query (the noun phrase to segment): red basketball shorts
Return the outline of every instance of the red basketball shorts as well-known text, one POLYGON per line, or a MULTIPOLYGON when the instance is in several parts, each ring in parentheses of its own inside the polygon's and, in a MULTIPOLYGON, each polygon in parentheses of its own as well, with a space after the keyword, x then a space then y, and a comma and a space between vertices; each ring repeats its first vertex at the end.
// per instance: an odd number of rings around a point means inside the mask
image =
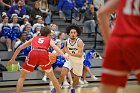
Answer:
POLYGON ((140 84, 140 38, 138 37, 117 37, 113 36, 115 37, 111 37, 109 41, 107 47, 106 45, 105 56, 103 65, 102 76, 102 80, 101 78, 102 83, 106 84, 119 86, 124 87, 125 87, 128 78, 128 74, 129 76, 130 72, 134 72, 134 75, 135 73, 140 84))
POLYGON ((49 53, 47 51, 33 50, 31 50, 31 51, 28 56, 28 57, 23 66, 23 69, 29 71, 29 72, 33 72, 34 71, 34 67, 37 65, 39 65, 43 70, 47 70, 51 69, 52 66, 49 60, 49 55, 48 57, 49 53))

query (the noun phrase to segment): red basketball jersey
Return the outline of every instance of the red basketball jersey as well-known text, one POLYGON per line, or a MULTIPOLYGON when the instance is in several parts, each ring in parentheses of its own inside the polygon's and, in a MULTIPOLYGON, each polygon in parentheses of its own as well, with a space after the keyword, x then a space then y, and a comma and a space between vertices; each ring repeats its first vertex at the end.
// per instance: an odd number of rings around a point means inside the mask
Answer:
POLYGON ((117 17, 114 29, 113 30, 112 35, 123 36, 140 36, 140 0, 120 0, 119 3, 119 4, 117 12, 117 17))
POLYGON ((48 49, 50 46, 50 38, 43 36, 36 36, 38 37, 34 37, 32 41, 31 47, 33 48, 44 49, 48 50, 48 49))

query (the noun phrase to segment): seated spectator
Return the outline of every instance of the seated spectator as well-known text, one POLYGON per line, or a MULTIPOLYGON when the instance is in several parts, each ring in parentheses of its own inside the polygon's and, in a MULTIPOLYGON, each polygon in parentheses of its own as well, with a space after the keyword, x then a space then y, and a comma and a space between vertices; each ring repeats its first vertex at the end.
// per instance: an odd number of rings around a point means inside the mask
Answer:
POLYGON ((0 23, 0 42, 5 43, 8 49, 8 51, 12 51, 11 44, 11 28, 9 23, 8 22, 8 17, 5 12, 4 14, 3 12, 2 17, 2 23, 0 23))
MULTIPOLYGON (((16 60, 21 61, 23 61, 24 62, 26 58, 27 57, 29 52, 30 52, 31 48, 30 46, 28 47, 24 48, 26 49, 21 50, 16 59, 16 60)), ((26 32, 24 32, 19 36, 19 40, 15 43, 15 48, 14 46, 15 50, 21 45, 27 41, 27 36, 26 32)))
POLYGON ((57 37, 56 42, 62 41, 61 42, 61 48, 64 48, 64 46, 65 34, 64 32, 60 32, 57 37))
POLYGON ((35 37, 40 35, 41 27, 42 26, 37 26, 34 31, 34 37, 35 37))
POLYGON ((32 26, 30 24, 26 24, 24 28, 23 32, 26 32, 27 36, 27 40, 31 39, 32 38, 33 38, 32 26))
POLYGON ((22 32, 25 26, 25 24, 30 24, 29 19, 30 19, 29 15, 23 15, 22 20, 23 18, 23 23, 20 27, 20 31, 22 32))
POLYGON ((1 16, 2 12, 6 12, 7 8, 6 10, 6 7, 10 8, 11 6, 3 1, 4 0, 0 0, 0 14, 1 16))
MULTIPOLYGON (((34 7, 31 12, 31 18, 33 21, 36 20, 36 15, 38 15, 42 17, 43 17, 43 14, 40 9, 40 5, 39 1, 35 1, 34 6, 34 7)), ((33 23, 35 23, 34 21, 33 23)))
POLYGON ((44 20, 45 18, 45 23, 46 25, 50 25, 51 23, 51 18, 52 14, 48 7, 48 1, 46 0, 41 0, 40 4, 41 3, 40 9, 43 14, 44 20))
POLYGON ((89 73, 89 75, 90 75, 92 80, 97 80, 98 79, 93 73, 91 69, 91 60, 94 59, 95 59, 94 56, 95 53, 97 53, 96 50, 92 50, 88 51, 86 54, 84 50, 84 57, 85 59, 83 63, 84 63, 83 76, 82 74, 83 80, 83 82, 80 78, 79 81, 79 83, 82 84, 87 84, 88 82, 86 80, 86 74, 89 73))
POLYGON ((44 27, 44 23, 43 19, 40 15, 36 15, 36 23, 33 25, 32 30, 34 31, 37 26, 39 26, 44 27))
POLYGON ((11 24, 10 22, 10 26, 12 31, 11 36, 12 44, 12 48, 14 51, 14 46, 16 41, 19 40, 18 38, 21 33, 20 29, 20 25, 16 22, 18 22, 18 18, 17 14, 12 14, 11 18, 12 22, 11 24))
POLYGON ((17 4, 12 6, 11 7, 7 13, 9 18, 11 18, 12 14, 17 14, 19 18, 20 16, 22 19, 23 15, 26 15, 26 9, 24 3, 25 5, 24 0, 19 0, 17 4))
POLYGON ((63 12, 65 16, 66 21, 67 20, 70 20, 71 21, 72 10, 74 9, 74 4, 72 0, 59 0, 58 6, 59 12, 60 13, 62 13, 63 12))
POLYGON ((10 26, 12 29, 12 35, 11 39, 13 40, 17 40, 19 36, 21 33, 20 29, 20 25, 18 23, 18 15, 16 14, 12 14, 11 18, 12 22, 11 24, 10 22, 10 26))
POLYGON ((54 35, 53 39, 56 40, 58 34, 61 33, 56 29, 58 28, 56 24, 50 24, 51 31, 55 34, 54 35))
POLYGON ((94 13, 94 7, 91 3, 89 10, 87 11, 86 12, 84 16, 84 21, 83 19, 84 25, 84 26, 88 31, 90 34, 87 36, 91 37, 95 31, 96 24, 97 20, 97 16, 95 11, 94 13))

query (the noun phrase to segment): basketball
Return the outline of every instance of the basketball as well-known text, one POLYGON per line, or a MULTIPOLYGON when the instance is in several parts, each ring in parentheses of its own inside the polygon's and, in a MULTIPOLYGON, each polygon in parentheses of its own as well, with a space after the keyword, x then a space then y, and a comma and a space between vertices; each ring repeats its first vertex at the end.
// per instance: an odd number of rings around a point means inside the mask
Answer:
POLYGON ((52 64, 56 62, 56 55, 53 53, 49 53, 49 57, 51 64, 52 64))

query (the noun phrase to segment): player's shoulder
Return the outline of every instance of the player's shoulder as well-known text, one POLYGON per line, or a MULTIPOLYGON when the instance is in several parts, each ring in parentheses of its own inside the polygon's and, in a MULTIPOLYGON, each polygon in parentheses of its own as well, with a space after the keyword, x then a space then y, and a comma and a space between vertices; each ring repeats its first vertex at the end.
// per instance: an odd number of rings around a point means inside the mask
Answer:
POLYGON ((82 43, 83 43, 83 40, 80 38, 77 39, 79 44, 79 42, 82 43))

